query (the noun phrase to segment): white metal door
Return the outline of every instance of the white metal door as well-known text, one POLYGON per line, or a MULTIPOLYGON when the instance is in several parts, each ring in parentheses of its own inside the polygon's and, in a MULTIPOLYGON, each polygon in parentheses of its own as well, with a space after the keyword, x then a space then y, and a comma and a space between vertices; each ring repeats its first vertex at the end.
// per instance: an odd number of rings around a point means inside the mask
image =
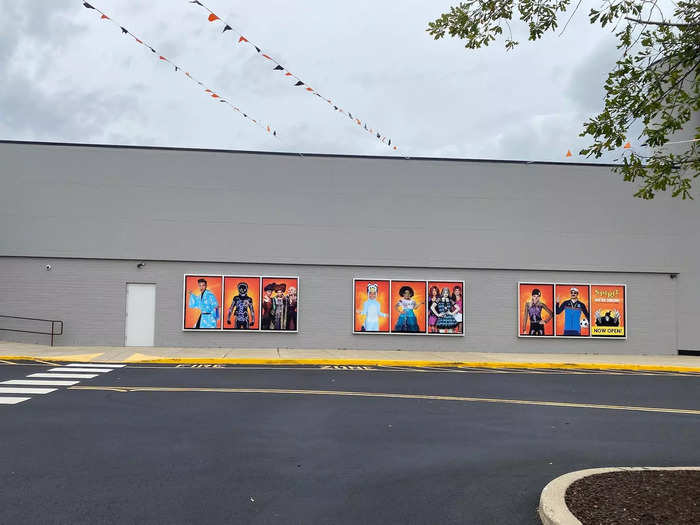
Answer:
POLYGON ((126 346, 154 346, 155 313, 155 284, 145 284, 127 283, 126 318, 126 346))

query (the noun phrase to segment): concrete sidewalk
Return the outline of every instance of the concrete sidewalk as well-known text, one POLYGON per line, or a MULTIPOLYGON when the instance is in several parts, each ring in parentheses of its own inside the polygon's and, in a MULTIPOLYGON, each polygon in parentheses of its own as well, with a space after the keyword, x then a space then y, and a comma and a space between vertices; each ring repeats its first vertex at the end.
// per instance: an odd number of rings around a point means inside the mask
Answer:
POLYGON ((690 356, 644 355, 551 354, 495 353, 475 352, 396 351, 309 349, 201 348, 70 346, 55 347, 0 341, 0 359, 39 359, 60 361, 121 362, 199 363, 204 364, 270 364, 412 366, 457 366, 507 368, 618 369, 661 371, 700 372, 700 357, 690 356))

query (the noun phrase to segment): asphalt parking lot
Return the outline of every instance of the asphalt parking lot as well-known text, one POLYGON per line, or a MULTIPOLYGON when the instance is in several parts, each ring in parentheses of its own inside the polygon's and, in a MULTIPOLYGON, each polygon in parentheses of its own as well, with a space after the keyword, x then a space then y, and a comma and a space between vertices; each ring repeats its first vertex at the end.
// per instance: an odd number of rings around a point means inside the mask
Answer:
POLYGON ((694 374, 535 370, 434 369, 361 367, 225 366, 92 365, 93 374, 39 362, 0 365, 0 400, 2 453, 0 523, 444 523, 535 524, 538 495, 548 481, 568 471, 601 466, 634 465, 672 466, 696 464, 700 429, 700 376, 694 374), (74 383, 59 385, 16 384, 34 381, 74 383), (1 399, 14 397, 24 400, 4 405, 1 399))

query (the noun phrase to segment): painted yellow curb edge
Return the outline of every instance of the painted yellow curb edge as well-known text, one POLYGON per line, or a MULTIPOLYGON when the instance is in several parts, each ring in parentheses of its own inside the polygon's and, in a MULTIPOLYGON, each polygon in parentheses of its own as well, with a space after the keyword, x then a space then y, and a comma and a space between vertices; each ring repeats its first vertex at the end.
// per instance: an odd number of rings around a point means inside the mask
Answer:
MULTIPOLYGON (((464 367, 487 368, 550 369, 565 369, 612 370, 662 371, 673 372, 700 372, 700 367, 693 367, 658 365, 642 365, 622 363, 578 363, 556 362, 500 362, 480 361, 476 362, 460 361, 433 361, 399 360, 349 359, 271 359, 249 358, 176 358, 155 357, 146 359, 114 361, 109 362, 122 363, 206 364, 271 365, 337 365, 392 366, 417 367, 464 367)), ((0 356, 0 359, 21 360, 33 360, 37 359, 59 361, 61 357, 49 356, 0 356)))

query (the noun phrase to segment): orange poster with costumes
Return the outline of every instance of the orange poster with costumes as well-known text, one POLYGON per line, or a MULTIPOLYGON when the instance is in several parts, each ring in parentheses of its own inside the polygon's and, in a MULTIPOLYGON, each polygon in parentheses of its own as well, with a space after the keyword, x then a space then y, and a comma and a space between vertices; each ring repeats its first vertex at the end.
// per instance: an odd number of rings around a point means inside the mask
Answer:
POLYGON ((447 335, 445 334, 464 335, 464 281, 428 281, 426 308, 428 322, 427 330, 428 334, 447 335))
POLYGON ((222 306, 222 315, 224 319, 223 330, 259 330, 260 306, 260 277, 246 277, 224 276, 224 302, 222 306))
POLYGON ((354 282, 354 320, 353 331, 357 333, 389 333, 390 291, 390 280, 362 280, 356 279, 354 282))
POLYGON ((390 309, 391 333, 426 333, 426 281, 397 281, 391 280, 390 309))
POLYGON ((605 337, 622 338, 626 337, 626 289, 625 285, 601 285, 591 284, 591 335, 594 337, 605 337))
POLYGON ((298 277, 262 277, 262 294, 260 311, 261 315, 260 330, 298 332, 298 313, 299 281, 298 277))
POLYGON ((555 284, 555 291, 556 300, 555 307, 556 323, 555 336, 588 337, 590 334, 589 284, 555 284))
POLYGON ((554 295, 554 285, 550 283, 519 283, 519 305, 517 323, 520 336, 554 336, 554 310, 555 306, 554 295))
POLYGON ((186 331, 190 329, 213 330, 221 329, 222 276, 186 275, 184 289, 184 322, 183 327, 186 331))

